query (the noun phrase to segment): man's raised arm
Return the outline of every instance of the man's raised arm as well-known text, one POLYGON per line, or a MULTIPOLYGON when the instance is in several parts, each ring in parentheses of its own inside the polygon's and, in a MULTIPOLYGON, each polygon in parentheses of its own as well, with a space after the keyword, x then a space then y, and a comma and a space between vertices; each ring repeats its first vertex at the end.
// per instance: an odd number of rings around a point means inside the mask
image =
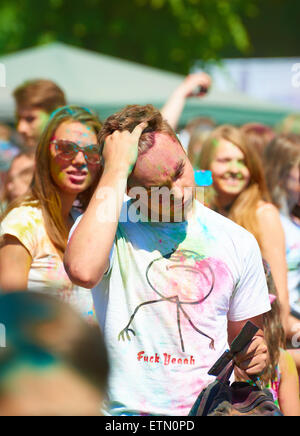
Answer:
POLYGON ((113 245, 127 184, 127 180, 135 164, 138 154, 138 143, 143 130, 147 127, 147 123, 140 123, 132 132, 126 131, 121 132, 117 131, 106 138, 103 151, 104 167, 103 174, 87 209, 71 237, 64 256, 64 263, 66 271, 73 283, 88 288, 93 288, 98 284, 109 267, 109 255, 113 245))

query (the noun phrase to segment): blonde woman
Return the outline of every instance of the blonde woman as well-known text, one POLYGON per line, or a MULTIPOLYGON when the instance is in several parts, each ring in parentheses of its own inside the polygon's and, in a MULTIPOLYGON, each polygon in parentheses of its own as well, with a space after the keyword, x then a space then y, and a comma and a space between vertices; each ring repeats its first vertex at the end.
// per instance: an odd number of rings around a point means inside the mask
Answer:
POLYGON ((75 305, 86 318, 93 318, 93 305, 90 293, 83 289, 73 285, 65 272, 62 260, 66 246, 69 231, 79 213, 74 207, 75 200, 82 212, 87 205, 100 176, 101 162, 99 147, 97 143, 97 135, 101 128, 101 124, 97 117, 87 109, 75 106, 67 106, 56 111, 51 118, 42 136, 36 151, 36 169, 31 187, 26 195, 11 203, 0 222, 0 290, 9 291, 29 289, 54 294, 75 305))
POLYGON ((284 328, 288 330, 289 305, 287 279, 287 267, 285 255, 285 239, 278 209, 272 204, 266 185, 261 161, 255 150, 247 145, 244 135, 239 129, 229 125, 223 125, 216 128, 204 144, 199 159, 198 168, 212 171, 213 185, 208 193, 209 207, 229 218, 245 228, 255 236, 259 244, 262 256, 269 265, 278 293, 280 302, 282 306, 282 317, 284 328))

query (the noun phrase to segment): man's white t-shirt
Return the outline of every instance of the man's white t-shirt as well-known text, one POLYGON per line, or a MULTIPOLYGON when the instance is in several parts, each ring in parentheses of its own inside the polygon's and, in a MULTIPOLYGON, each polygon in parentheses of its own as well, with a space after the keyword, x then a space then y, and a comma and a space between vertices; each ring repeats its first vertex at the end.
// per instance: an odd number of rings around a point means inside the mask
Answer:
POLYGON ((108 413, 114 415, 158 415, 183 416, 187 415, 200 392, 214 379, 206 373, 228 346, 227 321, 239 321, 254 317, 270 310, 267 288, 260 251, 255 238, 243 228, 196 202, 194 217, 190 221, 181 223, 120 222, 111 256, 110 270, 92 292, 96 313, 105 337, 111 366, 108 413))

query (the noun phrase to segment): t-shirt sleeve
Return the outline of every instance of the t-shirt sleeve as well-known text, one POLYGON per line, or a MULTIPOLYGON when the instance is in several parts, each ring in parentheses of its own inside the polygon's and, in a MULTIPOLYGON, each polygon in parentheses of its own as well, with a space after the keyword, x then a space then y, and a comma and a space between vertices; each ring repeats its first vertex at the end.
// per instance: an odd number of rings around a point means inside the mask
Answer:
POLYGON ((28 207, 22 206, 12 210, 3 220, 0 225, 0 235, 2 236, 9 235, 17 238, 28 251, 33 259, 35 256, 36 246, 37 228, 38 218, 35 209, 28 207))
POLYGON ((83 214, 81 215, 75 219, 75 221, 69 233, 68 239, 68 243, 69 242, 75 230, 79 224, 83 216, 83 214))
POLYGON ((242 321, 262 314, 267 312, 271 309, 269 300, 268 291, 260 249, 255 239, 252 235, 248 234, 249 238, 249 242, 247 239, 247 244, 243 244, 243 247, 247 247, 242 255, 243 259, 243 265, 240 278, 232 295, 228 317, 229 321, 242 321))

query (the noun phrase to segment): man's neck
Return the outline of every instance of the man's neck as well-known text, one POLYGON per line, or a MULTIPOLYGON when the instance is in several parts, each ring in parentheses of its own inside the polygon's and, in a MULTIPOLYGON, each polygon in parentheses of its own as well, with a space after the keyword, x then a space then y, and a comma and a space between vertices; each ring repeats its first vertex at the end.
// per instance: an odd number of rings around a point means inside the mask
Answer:
POLYGON ((31 147, 29 148, 25 148, 24 150, 24 154, 34 161, 35 160, 35 156, 36 148, 31 148, 31 147))

